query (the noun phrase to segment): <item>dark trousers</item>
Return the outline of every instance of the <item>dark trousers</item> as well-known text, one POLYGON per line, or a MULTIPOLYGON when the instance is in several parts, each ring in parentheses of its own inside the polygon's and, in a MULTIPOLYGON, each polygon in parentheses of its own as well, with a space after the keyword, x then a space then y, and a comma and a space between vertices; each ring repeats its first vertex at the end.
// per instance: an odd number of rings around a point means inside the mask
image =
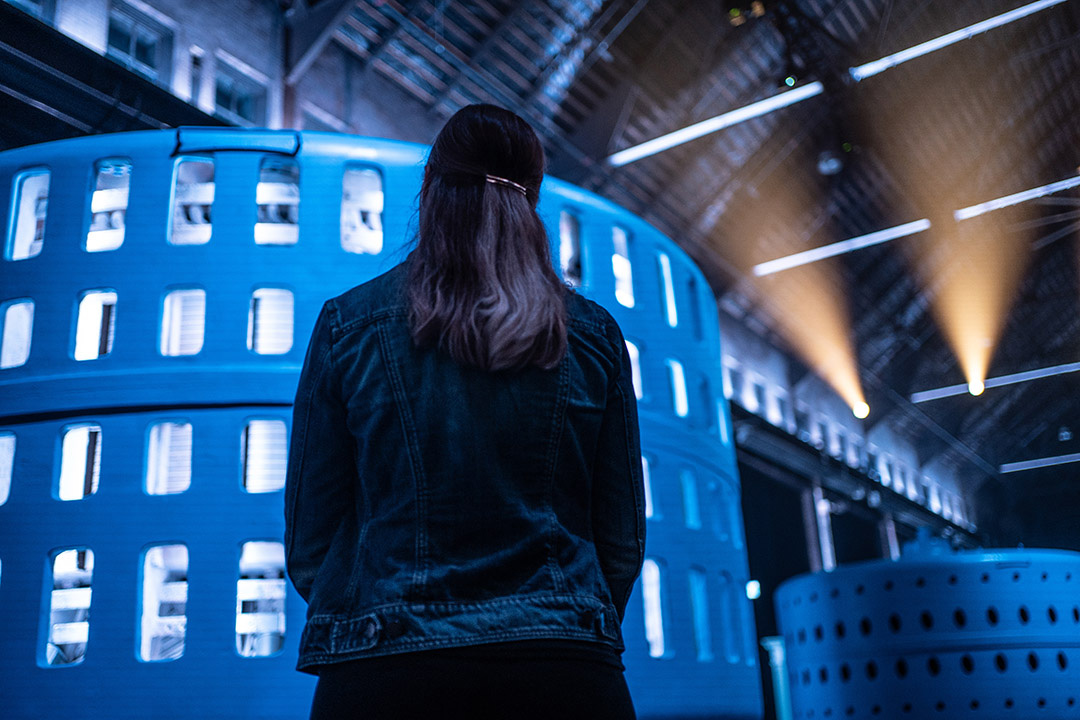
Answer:
POLYGON ((357 718, 366 720, 415 719, 419 718, 483 720, 505 718, 515 720, 635 720, 635 712, 622 670, 614 663, 604 663, 588 657, 487 658, 471 653, 439 651, 409 653, 351 661, 321 667, 310 720, 339 720, 357 718))

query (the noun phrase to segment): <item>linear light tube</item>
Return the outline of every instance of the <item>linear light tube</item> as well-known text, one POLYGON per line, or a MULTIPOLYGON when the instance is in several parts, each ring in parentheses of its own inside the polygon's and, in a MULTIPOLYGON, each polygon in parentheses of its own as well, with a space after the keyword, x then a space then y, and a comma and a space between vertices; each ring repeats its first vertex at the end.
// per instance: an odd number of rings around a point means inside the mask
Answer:
POLYGON ((1071 463, 1080 462, 1080 453, 1074 453, 1065 455, 1048 457, 1024 461, 1002 464, 998 470, 1002 473, 1007 473, 1071 463))
POLYGON ((820 260, 925 231, 932 226, 928 218, 916 221, 823 246, 755 265, 752 270, 755 276, 760 277, 820 260))
MULTIPOLYGON (((1002 386, 1080 371, 1080 362, 1074 362, 986 379, 984 383, 985 389, 1002 386)), ((913 393, 910 397, 911 403, 918 403, 950 396, 961 395, 969 392, 969 387, 967 383, 913 393)))
MULTIPOLYGON (((705 135, 788 106, 823 93, 823 87, 820 82, 815 81, 804 86, 781 93, 620 151, 608 157, 607 162, 616 168, 663 151, 705 135)), ((877 74, 902 63, 1030 15, 1049 7, 1066 2, 1066 0, 1038 0, 1038 1, 866 64, 848 69, 851 76, 858 81, 877 74)))
POLYGON ((780 93, 735 110, 702 121, 613 154, 607 159, 613 167, 618 167, 652 155, 697 138, 796 103, 823 93, 823 85, 816 81, 801 87, 780 93))
POLYGON ((855 81, 860 81, 889 69, 909 60, 925 55, 987 31, 997 28, 1055 5, 1061 4, 1067 0, 1038 0, 1038 1, 974 24, 885 57, 850 69, 849 72, 855 81))
POLYGON ((955 220, 959 221, 975 217, 995 210, 1014 205, 1061 191, 1067 189, 1080 186, 1080 175, 1071 178, 985 202, 955 211, 954 216, 955 220))

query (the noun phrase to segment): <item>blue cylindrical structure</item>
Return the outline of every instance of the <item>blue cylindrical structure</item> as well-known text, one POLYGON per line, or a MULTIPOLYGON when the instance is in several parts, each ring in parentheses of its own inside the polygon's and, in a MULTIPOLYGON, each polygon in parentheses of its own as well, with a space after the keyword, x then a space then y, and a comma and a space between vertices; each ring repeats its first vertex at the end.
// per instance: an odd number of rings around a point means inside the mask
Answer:
POLYGON ((871 561, 793 578, 781 585, 774 598, 785 645, 794 718, 1070 718, 1080 714, 1080 553, 1054 550, 1013 549, 952 552, 943 541, 925 538, 908 545, 898 561, 871 561))
MULTIPOLYGON (((62 141, 0 153, 0 208, 6 233, 0 280, 0 672, 6 678, 5 717, 300 718, 310 702, 314 679, 293 671, 306 606, 284 580, 281 552, 284 463, 292 400, 310 329, 323 301, 394 266, 407 253, 426 148, 413 144, 324 133, 189 128, 62 141)), ((594 194, 551 178, 544 180, 539 209, 552 238, 554 260, 578 290, 611 310, 636 354, 642 442, 650 493, 646 569, 625 618, 627 676, 641 717, 761 717, 761 704, 752 609, 744 593, 747 567, 729 415, 721 390, 717 313, 706 278, 678 246, 639 218, 594 194)))

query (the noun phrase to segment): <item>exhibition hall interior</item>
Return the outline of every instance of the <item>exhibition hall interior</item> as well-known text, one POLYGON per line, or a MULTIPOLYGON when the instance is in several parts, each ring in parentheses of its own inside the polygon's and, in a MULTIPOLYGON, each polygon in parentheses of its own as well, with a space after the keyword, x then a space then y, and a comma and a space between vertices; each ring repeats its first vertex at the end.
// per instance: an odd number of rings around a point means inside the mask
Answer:
POLYGON ((548 163, 538 205, 559 279, 612 314, 625 336, 639 416, 646 538, 644 563, 623 620, 625 678, 641 719, 1080 718, 1080 90, 1080 0, 5 0, 0 3, 0 664, 0 716, 15 718, 306 718, 317 678, 295 671, 307 606, 286 577, 283 507, 293 400, 310 335, 323 302, 400 264, 415 241, 419 191, 428 147, 450 115, 474 102, 503 106, 527 120, 542 142, 548 163))

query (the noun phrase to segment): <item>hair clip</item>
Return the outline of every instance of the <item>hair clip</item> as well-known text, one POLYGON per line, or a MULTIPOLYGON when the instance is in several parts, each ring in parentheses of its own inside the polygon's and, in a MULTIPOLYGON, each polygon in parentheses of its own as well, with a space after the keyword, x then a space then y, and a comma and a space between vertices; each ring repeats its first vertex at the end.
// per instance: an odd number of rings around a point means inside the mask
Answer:
POLYGON ((488 174, 489 175, 485 175, 486 182, 494 184, 503 185, 514 189, 520 192, 527 197, 527 187, 508 179, 488 174))

